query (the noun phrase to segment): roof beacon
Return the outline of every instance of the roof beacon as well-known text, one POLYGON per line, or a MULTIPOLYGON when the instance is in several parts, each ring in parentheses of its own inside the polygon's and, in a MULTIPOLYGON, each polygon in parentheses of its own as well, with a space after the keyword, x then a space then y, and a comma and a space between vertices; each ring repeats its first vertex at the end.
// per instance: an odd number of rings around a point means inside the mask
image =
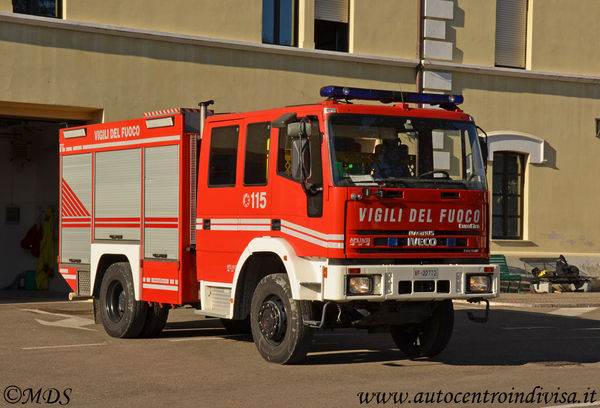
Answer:
POLYGON ((405 103, 417 103, 435 105, 440 105, 442 108, 452 110, 456 108, 456 105, 463 103, 464 99, 462 95, 455 95, 428 93, 422 93, 382 90, 336 86, 326 86, 321 88, 320 95, 331 99, 338 99, 351 100, 355 99, 377 101, 384 103, 390 103, 394 102, 405 103))

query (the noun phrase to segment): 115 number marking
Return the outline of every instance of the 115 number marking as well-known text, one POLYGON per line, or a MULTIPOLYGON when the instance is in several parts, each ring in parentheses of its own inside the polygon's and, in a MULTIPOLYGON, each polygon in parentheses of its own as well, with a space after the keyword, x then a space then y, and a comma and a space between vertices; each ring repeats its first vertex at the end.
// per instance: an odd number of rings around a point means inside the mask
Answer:
POLYGON ((253 192, 244 194, 243 199, 243 206, 246 208, 254 208, 252 209, 258 208, 262 209, 266 208, 267 202, 266 192, 253 192))

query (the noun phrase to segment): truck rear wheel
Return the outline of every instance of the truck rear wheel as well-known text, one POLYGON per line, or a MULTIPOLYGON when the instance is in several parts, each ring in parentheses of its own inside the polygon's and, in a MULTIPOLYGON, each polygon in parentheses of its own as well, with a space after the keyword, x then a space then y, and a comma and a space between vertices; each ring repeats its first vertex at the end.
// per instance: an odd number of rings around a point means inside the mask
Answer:
POLYGON ((251 305, 251 316, 250 321, 253 338, 259 352, 266 361, 282 364, 289 364, 302 360, 310 349, 312 338, 312 330, 303 324, 303 313, 308 312, 308 302, 298 301, 293 299, 287 274, 273 274, 265 277, 259 282, 254 292, 251 305))
POLYGON ((440 353, 447 345, 449 341, 453 330, 454 314, 452 300, 445 300, 438 303, 430 317, 421 323, 415 324, 392 326, 390 330, 392 338, 399 349, 410 358, 425 357, 431 357, 440 353))
POLYGON ((148 310, 146 302, 135 301, 133 281, 129 264, 125 262, 119 262, 111 265, 107 270, 102 280, 100 292, 100 311, 103 324, 106 332, 113 337, 130 338, 139 336, 146 321, 148 310))

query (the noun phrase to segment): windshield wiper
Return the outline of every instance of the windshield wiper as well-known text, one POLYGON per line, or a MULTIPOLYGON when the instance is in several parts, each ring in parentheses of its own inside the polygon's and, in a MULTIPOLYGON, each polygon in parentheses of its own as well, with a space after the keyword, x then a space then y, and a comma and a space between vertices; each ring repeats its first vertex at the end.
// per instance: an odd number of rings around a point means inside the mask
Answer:
POLYGON ((451 179, 450 175, 447 171, 443 170, 431 170, 418 175, 418 178, 423 178, 426 176, 434 176, 433 179, 438 178, 447 179, 451 179), (435 177, 436 174, 440 174, 444 177, 435 177))

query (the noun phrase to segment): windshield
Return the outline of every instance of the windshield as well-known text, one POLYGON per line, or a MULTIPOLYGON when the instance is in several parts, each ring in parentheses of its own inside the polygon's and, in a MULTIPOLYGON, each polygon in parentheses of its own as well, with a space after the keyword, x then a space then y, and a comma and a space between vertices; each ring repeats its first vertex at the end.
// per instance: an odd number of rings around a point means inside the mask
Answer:
POLYGON ((479 142, 475 127, 471 122, 426 118, 349 114, 338 114, 329 116, 329 137, 335 186, 372 186, 421 188, 486 189, 485 173, 481 157, 479 142))

